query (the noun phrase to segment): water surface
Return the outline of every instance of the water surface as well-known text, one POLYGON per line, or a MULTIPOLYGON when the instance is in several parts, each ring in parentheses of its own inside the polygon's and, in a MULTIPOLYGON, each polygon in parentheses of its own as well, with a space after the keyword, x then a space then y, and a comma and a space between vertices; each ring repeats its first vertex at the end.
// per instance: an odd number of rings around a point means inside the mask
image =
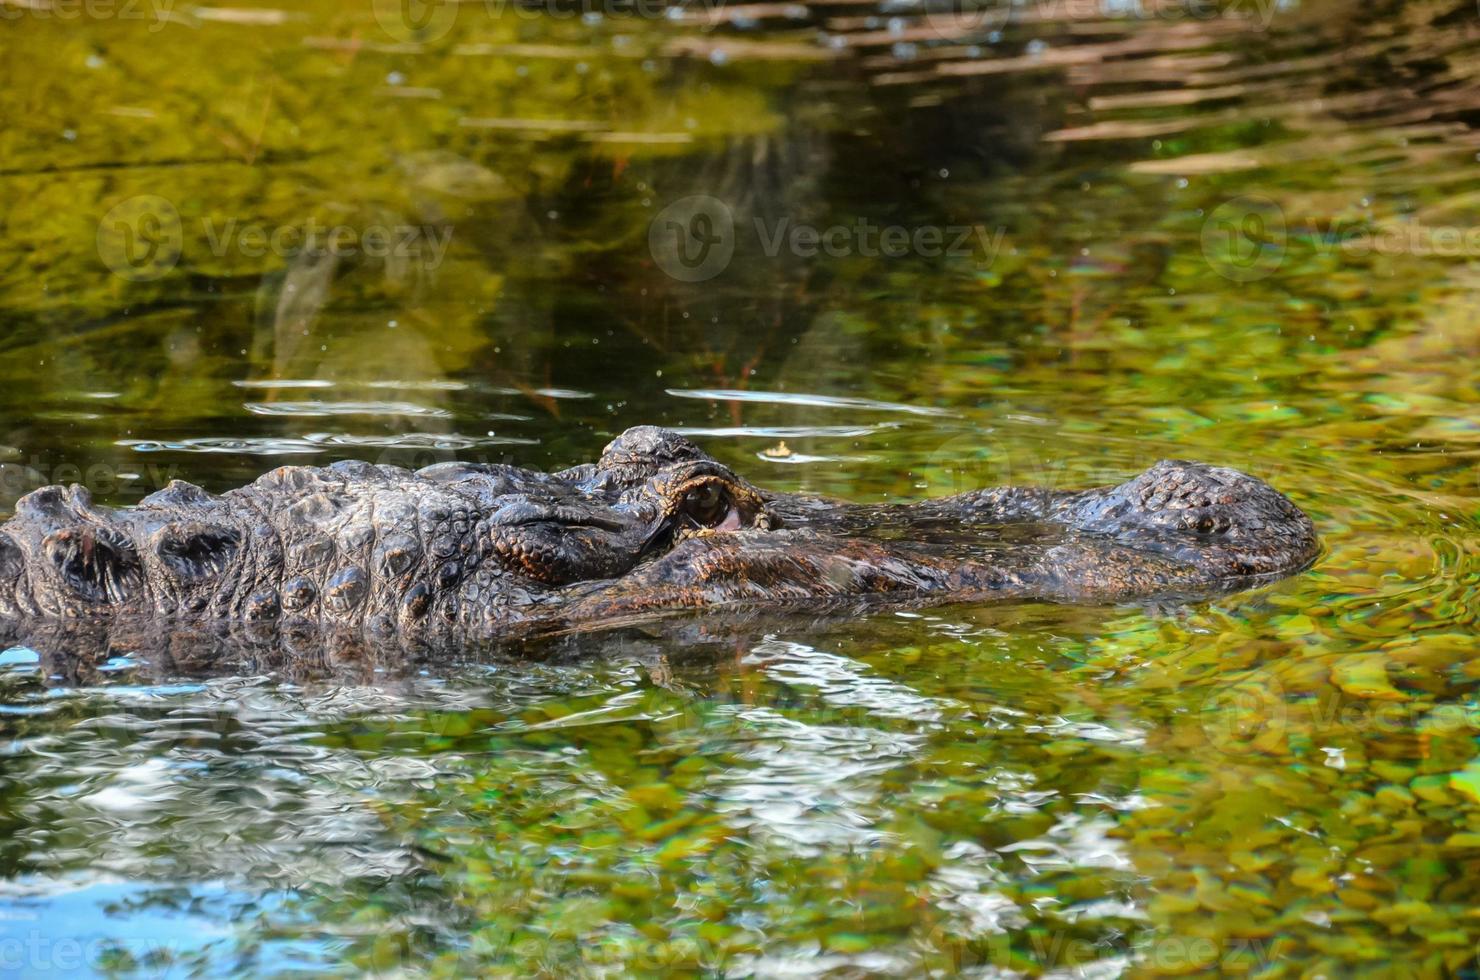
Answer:
POLYGON ((523 648, 463 648, 411 663, 330 660, 301 651, 254 670, 197 673, 126 648, 0 654, 0 973, 385 973, 536 975, 1142 975, 1216 970, 1264 975, 1472 975, 1480 933, 1480 670, 1473 661, 1480 590, 1480 276, 1477 10, 1466 4, 1024 5, 953 12, 892 3, 560 10, 462 3, 407 22, 394 4, 85 9, 30 0, 1 7, 0 508, 40 482, 84 482, 102 503, 128 504, 177 477, 218 492, 285 462, 495 460, 544 467, 583 461, 632 423, 676 426, 761 484, 869 500, 910 498, 1005 483, 1068 487, 1120 480, 1168 455, 1237 466, 1273 481, 1316 519, 1326 551, 1311 572, 1255 591, 1182 607, 981 606, 853 618, 735 613, 612 630, 523 648))

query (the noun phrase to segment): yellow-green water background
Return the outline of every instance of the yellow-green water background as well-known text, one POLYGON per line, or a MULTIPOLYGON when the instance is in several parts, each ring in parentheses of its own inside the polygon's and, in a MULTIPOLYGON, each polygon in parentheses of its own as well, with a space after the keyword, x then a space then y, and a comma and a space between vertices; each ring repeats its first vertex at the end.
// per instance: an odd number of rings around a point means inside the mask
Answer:
POLYGON ((1314 516, 1327 550, 1313 571, 1260 590, 1182 608, 963 607, 858 620, 699 620, 406 669, 343 663, 299 676, 182 679, 122 651, 75 651, 82 678, 54 675, 24 648, 0 655, 0 972, 315 973, 830 975, 1165 974, 1220 970, 1262 976, 1471 976, 1480 942, 1480 667, 1475 662, 1480 549, 1480 223, 1480 13, 1469 3, 1245 3, 1224 8, 1046 3, 926 17, 910 6, 584 8, 307 2, 290 8, 4 0, 0 15, 0 505, 36 483, 81 480, 105 503, 126 504, 176 476, 218 491, 287 461, 493 459, 546 467, 584 460, 631 423, 677 425, 763 484, 875 500, 1012 482, 1068 486, 1122 479, 1164 455, 1235 465, 1270 479, 1314 516), (982 227, 988 243, 951 256, 765 253, 781 221, 819 227, 982 227), (735 257, 708 282, 674 280, 649 245, 654 215, 690 194, 718 199, 734 218, 735 257), (399 254, 325 256, 291 247, 308 227, 399 233, 399 254))

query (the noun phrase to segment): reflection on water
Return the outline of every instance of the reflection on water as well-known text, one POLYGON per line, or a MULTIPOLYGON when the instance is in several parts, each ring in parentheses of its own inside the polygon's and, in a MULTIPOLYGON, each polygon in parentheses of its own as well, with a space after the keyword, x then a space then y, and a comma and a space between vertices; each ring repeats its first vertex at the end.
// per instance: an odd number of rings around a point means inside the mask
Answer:
POLYGON ((44 482, 85 482, 101 502, 130 503, 178 477, 220 491, 281 463, 357 458, 417 466, 453 459, 568 466, 632 423, 671 424, 763 484, 871 500, 938 495, 994 484, 1084 485, 1117 481, 1165 456, 1244 467, 1283 488, 1318 521, 1326 553, 1310 573, 1246 594, 1158 608, 979 607, 865 617, 744 613, 667 620, 512 647, 332 656, 310 642, 236 650, 209 663, 147 641, 104 644, 75 629, 53 648, 0 652, 0 972, 369 972, 778 975, 1183 973, 1468 975, 1479 943, 1480 774, 1474 637, 1480 579, 1477 257, 1477 10, 1466 3, 1028 4, 969 7, 861 2, 563 11, 442 4, 409 25, 392 5, 317 1, 287 9, 250 5, 66 18, 44 1, 5 5, 0 180, 7 203, 0 236, 0 507, 44 482))

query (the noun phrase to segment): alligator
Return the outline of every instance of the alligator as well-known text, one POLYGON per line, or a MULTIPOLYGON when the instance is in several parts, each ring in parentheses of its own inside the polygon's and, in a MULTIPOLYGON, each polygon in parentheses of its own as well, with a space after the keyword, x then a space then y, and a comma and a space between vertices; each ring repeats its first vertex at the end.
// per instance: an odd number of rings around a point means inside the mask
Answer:
POLYGON ((0 531, 0 624, 153 623, 169 623, 314 624, 376 637, 428 633, 485 636, 534 625, 565 628, 681 609, 738 604, 819 606, 831 602, 905 606, 1008 599, 1114 603, 1229 592, 1300 571, 1318 555, 1318 538, 1307 516, 1272 486, 1236 470, 1186 461, 1162 461, 1120 485, 1080 490, 992 488, 910 503, 858 504, 759 489, 673 431, 642 425, 607 444, 598 461, 547 474, 503 464, 442 463, 415 471, 351 460, 320 467, 284 466, 218 496, 179 480, 128 508, 96 507, 84 487, 48 486, 24 496, 0 531))

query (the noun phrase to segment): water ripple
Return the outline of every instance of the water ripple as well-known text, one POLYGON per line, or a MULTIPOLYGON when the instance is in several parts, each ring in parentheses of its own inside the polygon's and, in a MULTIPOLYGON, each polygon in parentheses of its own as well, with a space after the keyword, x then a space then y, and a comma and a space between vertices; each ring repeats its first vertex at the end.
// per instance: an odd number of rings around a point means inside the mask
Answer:
POLYGON ((448 410, 404 402, 356 401, 334 402, 309 401, 303 402, 244 403, 243 407, 252 414, 268 416, 315 417, 346 416, 394 416, 450 418, 452 414, 448 410))
POLYGON ((953 417, 956 413, 946 409, 871 399, 814 394, 724 389, 671 389, 665 389, 666 394, 681 398, 721 401, 777 404, 781 405, 892 412, 932 417, 953 417))

